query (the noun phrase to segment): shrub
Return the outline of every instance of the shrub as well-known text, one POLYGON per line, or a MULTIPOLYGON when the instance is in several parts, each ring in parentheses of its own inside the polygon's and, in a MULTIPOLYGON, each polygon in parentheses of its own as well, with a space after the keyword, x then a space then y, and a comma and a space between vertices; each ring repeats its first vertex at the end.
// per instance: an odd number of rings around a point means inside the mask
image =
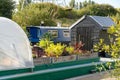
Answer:
POLYGON ((120 59, 120 25, 115 25, 117 26, 113 26, 108 29, 108 33, 110 34, 109 38, 110 42, 109 44, 105 44, 104 40, 102 39, 100 39, 100 42, 98 44, 94 45, 95 50, 97 51, 102 50, 103 52, 103 50, 109 54, 109 56, 110 54, 113 60, 114 60, 114 65, 111 64, 113 63, 113 62, 109 63, 112 65, 106 65, 109 67, 113 67, 115 69, 111 71, 113 76, 114 76, 119 79, 120 77, 119 77, 120 75, 119 71, 120 73, 120 62, 119 57, 120 59))
POLYGON ((63 45, 60 44, 62 43, 59 43, 55 44, 50 44, 50 46, 48 46, 45 50, 47 56, 56 56, 56 57, 60 56, 63 52, 65 46, 63 45))
POLYGON ((92 4, 94 5, 89 5, 85 7, 84 7, 77 11, 77 15, 81 17, 81 16, 86 15, 91 15, 104 16, 108 16, 115 15, 117 12, 117 10, 113 7, 111 5, 105 4, 92 4))
POLYGON ((53 41, 52 40, 54 39, 50 33, 45 33, 42 37, 42 39, 40 40, 38 45, 42 48, 45 49, 49 46, 51 45, 49 44, 53 44, 53 41))
POLYGON ((74 47, 70 46, 68 46, 67 48, 66 46, 66 50, 69 54, 73 54, 74 52, 74 47))
POLYGON ((44 49, 45 49, 51 45, 49 44, 52 44, 54 42, 46 39, 41 39, 39 43, 39 46, 44 49))
POLYGON ((36 26, 40 25, 41 20, 42 21, 44 21, 44 25, 55 26, 56 24, 54 20, 54 19, 58 17, 58 13, 59 7, 56 5, 49 3, 37 3, 33 4, 30 4, 28 5, 24 8, 22 8, 24 9, 13 14, 13 20, 17 22, 18 24, 22 26, 25 26, 36 25, 34 26, 38 25, 36 26))
POLYGON ((76 43, 75 42, 74 49, 75 49, 74 52, 76 54, 81 54, 85 51, 83 50, 84 42, 83 44, 81 40, 80 42, 76 43))

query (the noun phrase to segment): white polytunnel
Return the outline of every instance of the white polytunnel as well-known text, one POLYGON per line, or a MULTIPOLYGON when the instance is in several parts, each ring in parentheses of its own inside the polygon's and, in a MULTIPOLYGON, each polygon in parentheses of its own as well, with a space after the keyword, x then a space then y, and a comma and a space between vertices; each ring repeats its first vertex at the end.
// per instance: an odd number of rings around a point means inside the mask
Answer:
POLYGON ((2 17, 0 17, 0 71, 3 70, 10 70, 15 69, 26 68, 30 68, 34 67, 33 64, 32 52, 31 49, 29 41, 25 33, 19 25, 15 22, 9 19, 2 17))

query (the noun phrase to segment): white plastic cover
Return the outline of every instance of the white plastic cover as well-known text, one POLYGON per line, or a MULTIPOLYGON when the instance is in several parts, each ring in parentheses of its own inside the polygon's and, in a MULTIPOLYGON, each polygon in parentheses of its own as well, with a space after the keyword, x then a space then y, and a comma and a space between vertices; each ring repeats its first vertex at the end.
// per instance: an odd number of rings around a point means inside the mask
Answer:
POLYGON ((14 69, 25 68, 29 68, 33 67, 33 61, 32 54, 29 42, 27 37, 25 33, 18 24, 11 20, 3 17, 0 17, 0 70, 9 70, 14 69))

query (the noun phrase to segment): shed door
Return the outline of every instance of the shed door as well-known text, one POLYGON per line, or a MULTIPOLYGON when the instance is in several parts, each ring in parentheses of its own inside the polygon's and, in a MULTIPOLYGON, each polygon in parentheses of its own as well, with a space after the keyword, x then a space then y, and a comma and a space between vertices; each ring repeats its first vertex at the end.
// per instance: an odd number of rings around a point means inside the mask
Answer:
POLYGON ((77 37, 76 38, 77 42, 82 41, 85 45, 83 47, 84 50, 91 50, 93 47, 93 42, 91 38, 92 36, 93 28, 91 27, 78 27, 77 30, 77 37))

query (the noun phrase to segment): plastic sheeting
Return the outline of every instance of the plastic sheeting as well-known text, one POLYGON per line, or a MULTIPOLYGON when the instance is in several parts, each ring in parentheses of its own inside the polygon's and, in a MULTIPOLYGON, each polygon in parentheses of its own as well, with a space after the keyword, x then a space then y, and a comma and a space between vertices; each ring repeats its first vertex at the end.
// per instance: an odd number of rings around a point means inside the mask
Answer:
POLYGON ((0 70, 9 70, 14 69, 25 68, 29 68, 33 67, 33 61, 32 54, 30 46, 28 39, 26 35, 19 25, 13 21, 9 19, 2 17, 0 17, 0 70))

